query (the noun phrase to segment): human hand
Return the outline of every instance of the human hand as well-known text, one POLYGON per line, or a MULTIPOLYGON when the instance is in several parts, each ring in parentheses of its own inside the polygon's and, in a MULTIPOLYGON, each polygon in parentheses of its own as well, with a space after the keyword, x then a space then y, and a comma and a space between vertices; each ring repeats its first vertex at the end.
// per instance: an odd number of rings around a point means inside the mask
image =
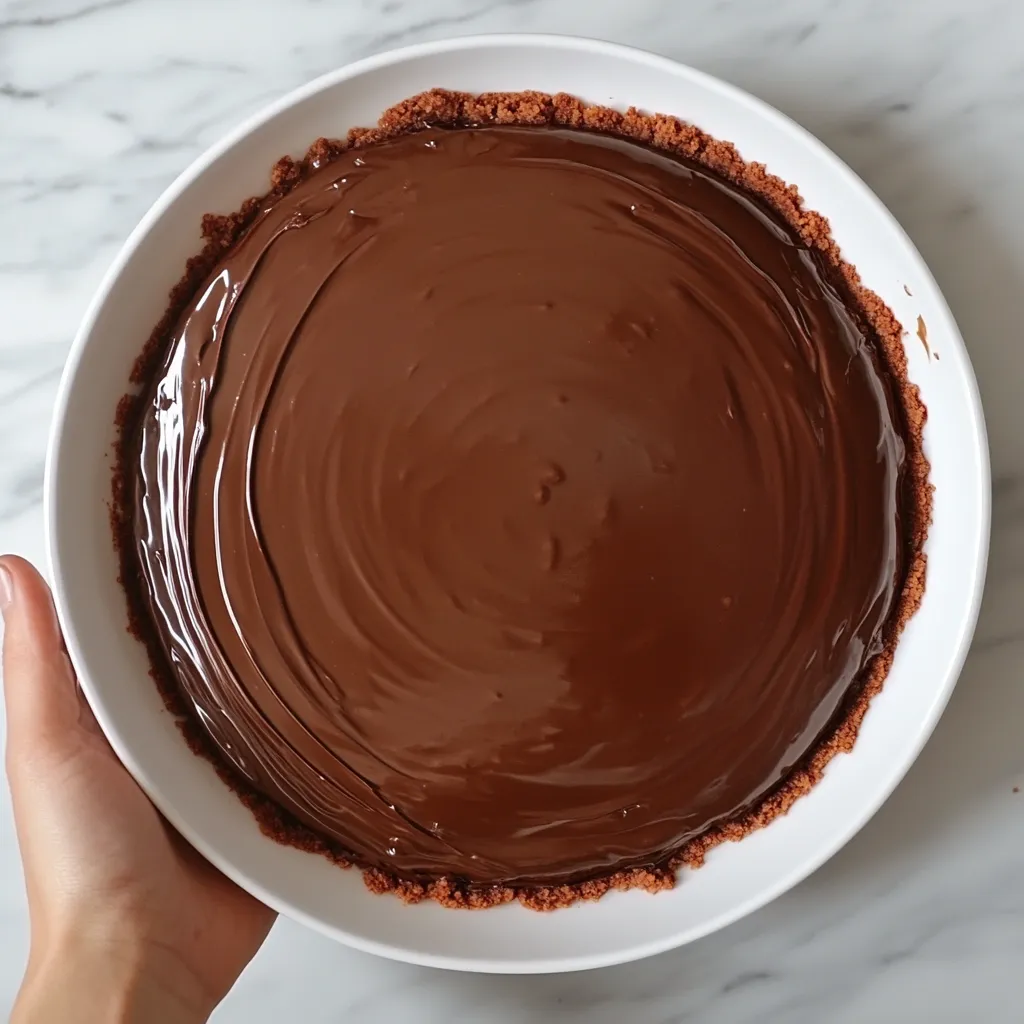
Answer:
POLYGON ((27 889, 31 924, 31 947, 27 971, 11 1024, 140 1022, 166 1024, 205 1021, 261 945, 273 921, 274 913, 241 890, 200 857, 162 818, 112 752, 79 691, 63 643, 49 591, 39 574, 23 558, 0 558, 0 608, 4 616, 3 681, 7 715, 7 770, 27 889))

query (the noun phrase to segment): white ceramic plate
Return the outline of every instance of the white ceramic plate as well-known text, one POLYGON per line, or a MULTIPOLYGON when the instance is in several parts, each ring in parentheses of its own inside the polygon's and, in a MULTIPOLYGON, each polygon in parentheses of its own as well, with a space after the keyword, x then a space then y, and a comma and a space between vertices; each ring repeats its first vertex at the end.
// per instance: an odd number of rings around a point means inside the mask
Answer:
POLYGON ((989 472, 983 418, 973 373, 958 330, 932 277, 912 244, 881 203, 843 163, 798 125, 745 93, 669 60, 603 42, 544 36, 493 36, 415 46, 364 60, 314 81, 257 115, 196 161, 160 198, 128 239, 93 300, 71 350, 61 385, 48 455, 45 494, 49 552, 58 610, 70 653, 97 718, 122 760, 167 818, 217 867, 275 909, 360 949, 416 963, 479 971, 544 972, 590 968, 642 957, 697 939, 758 908, 800 881, 838 850, 882 804, 916 757, 947 702, 969 646, 982 590, 989 531, 989 472), (389 104, 434 86, 471 91, 534 89, 571 92, 590 102, 675 114, 736 145, 744 155, 799 186, 809 206, 827 215, 843 252, 906 325, 923 316, 937 362, 912 335, 907 341, 911 378, 919 384, 930 414, 925 439, 936 489, 926 597, 903 637, 888 682, 869 712, 854 754, 835 759, 822 783, 784 818, 741 842, 714 849, 704 869, 686 873, 670 894, 613 893, 599 902, 544 915, 514 905, 477 913, 446 910, 432 903, 412 907, 366 892, 358 873, 268 841, 207 763, 189 753, 149 679, 143 649, 128 635, 107 513, 114 409, 127 384, 128 369, 166 306, 168 292, 199 245, 198 225, 204 211, 234 211, 245 197, 266 190, 270 165, 283 153, 301 154, 317 135, 343 135, 353 125, 370 125, 389 104))

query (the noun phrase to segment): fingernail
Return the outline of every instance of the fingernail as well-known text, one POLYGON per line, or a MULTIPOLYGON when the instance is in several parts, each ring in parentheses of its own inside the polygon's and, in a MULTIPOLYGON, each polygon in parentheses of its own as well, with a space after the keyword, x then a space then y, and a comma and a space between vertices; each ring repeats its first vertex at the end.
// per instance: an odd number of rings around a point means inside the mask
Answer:
POLYGON ((13 578, 8 568, 0 563, 0 612, 6 612, 7 608, 12 604, 14 597, 13 578))

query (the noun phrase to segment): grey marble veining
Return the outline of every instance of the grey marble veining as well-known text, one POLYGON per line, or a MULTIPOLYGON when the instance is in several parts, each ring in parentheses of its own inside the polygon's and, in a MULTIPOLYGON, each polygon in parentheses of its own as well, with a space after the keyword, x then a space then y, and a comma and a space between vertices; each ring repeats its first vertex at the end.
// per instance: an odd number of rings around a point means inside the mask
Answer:
MULTIPOLYGON (((965 335, 985 399, 995 478, 991 568, 977 640, 949 709, 912 772, 876 818, 832 861, 789 895, 716 936, 646 962, 585 974, 538 978, 469 977, 392 964, 344 949, 284 921, 216 1016, 220 1022, 298 1019, 311 1024, 346 1021, 646 1024, 695 1021, 701 1024, 1019 1021, 1024 939, 1024 795, 1012 791, 1024 782, 1024 420, 1022 416, 1024 292, 1024 9, 1014 0, 845 0, 464 0, 371 0, 330 4, 306 0, 0 0, 0 547, 42 561, 41 481, 46 432, 59 373, 78 319, 118 246, 151 202, 185 165, 241 118, 287 90, 328 69, 378 50, 424 39, 483 31, 552 31, 600 36, 662 52, 748 88, 806 125, 859 171, 904 224, 939 280, 965 335)), ((0 1012, 11 1005, 27 947, 27 921, 6 790, 0 796, 0 1012)))

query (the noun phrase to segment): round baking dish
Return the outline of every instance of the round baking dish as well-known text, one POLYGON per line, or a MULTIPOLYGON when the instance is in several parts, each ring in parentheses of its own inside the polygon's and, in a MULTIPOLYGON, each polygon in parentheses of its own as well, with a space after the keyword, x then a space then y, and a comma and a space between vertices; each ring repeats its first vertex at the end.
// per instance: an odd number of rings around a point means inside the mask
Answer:
POLYGON ((882 204, 852 172, 817 140, 775 110, 733 87, 661 57, 602 42, 547 36, 492 36, 431 43, 382 54, 326 75, 262 111, 202 156, 167 189, 131 235, 99 288, 72 347, 61 384, 49 447, 45 491, 47 538, 58 612, 84 690, 117 754, 170 822, 219 869, 279 911, 360 949, 411 962, 467 970, 526 973, 584 969, 640 958, 694 940, 747 914, 796 884, 838 850, 877 810, 913 762, 948 700, 967 651, 980 603, 989 533, 989 471, 983 417, 972 368, 948 307, 915 248, 882 204), (265 191, 269 167, 284 153, 300 154, 318 135, 343 136, 351 126, 372 124, 384 109, 407 96, 436 86, 472 92, 530 89, 573 93, 588 102, 674 114, 737 146, 743 155, 800 188, 808 207, 827 215, 843 254, 906 325, 923 318, 936 361, 913 336, 907 341, 909 372, 930 412, 924 441, 935 489, 934 518, 927 542, 928 578, 924 601, 902 636, 887 684, 868 712, 854 754, 833 760, 823 781, 784 817, 740 842, 715 848, 701 870, 685 872, 676 890, 655 895, 632 891, 545 915, 514 905, 473 913, 451 911, 432 903, 410 906, 368 893, 358 872, 271 842, 209 764, 190 753, 147 675, 146 653, 127 631, 108 511, 115 406, 127 387, 129 368, 163 310, 187 258, 199 249, 198 228, 203 212, 235 210, 247 196, 265 191))

